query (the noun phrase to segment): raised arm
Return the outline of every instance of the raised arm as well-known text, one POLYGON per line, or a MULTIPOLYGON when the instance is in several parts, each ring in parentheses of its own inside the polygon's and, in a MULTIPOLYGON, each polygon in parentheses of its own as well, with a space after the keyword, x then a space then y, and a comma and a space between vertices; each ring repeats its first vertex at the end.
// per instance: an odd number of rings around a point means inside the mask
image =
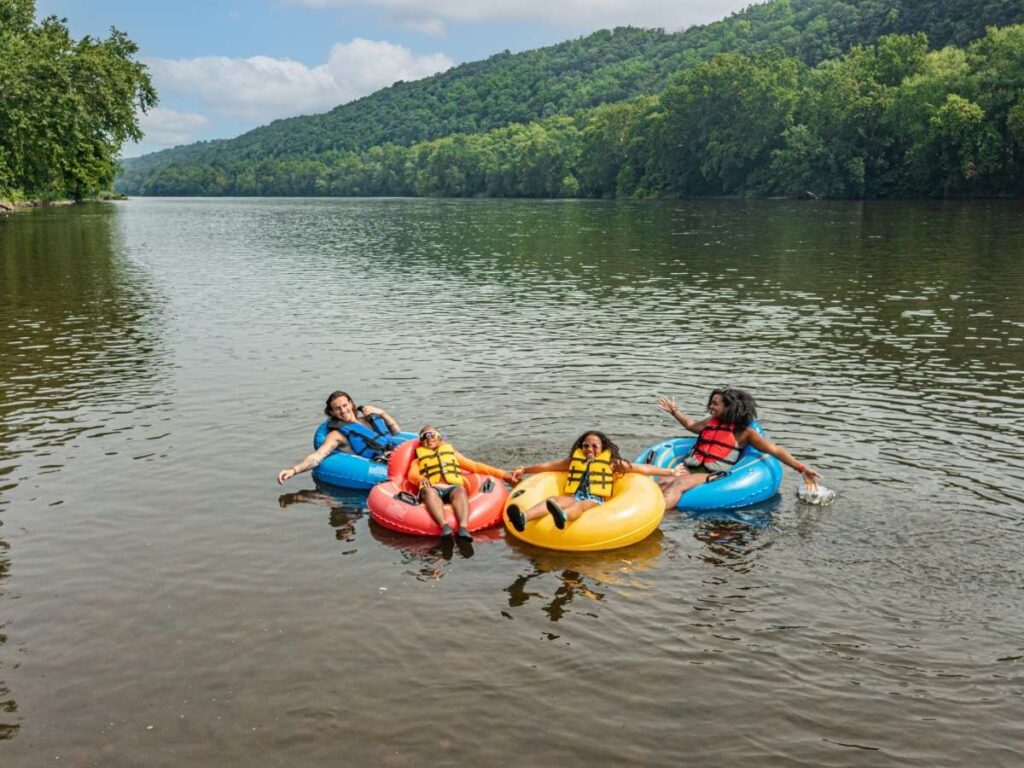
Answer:
POLYGON ((375 406, 369 405, 360 406, 364 415, 380 415, 391 430, 396 433, 400 431, 400 428, 397 422, 384 410, 375 406))
POLYGON ((347 444, 345 439, 337 430, 330 430, 320 447, 293 467, 281 470, 277 476, 277 482, 281 484, 291 477, 318 466, 322 461, 339 447, 347 444))
POLYGON ((803 476, 805 487, 813 488, 817 485, 817 481, 821 476, 818 472, 795 459, 786 449, 771 442, 752 429, 747 428, 744 435, 754 447, 777 458, 782 463, 796 470, 803 476))
POLYGON ((694 420, 688 417, 677 408, 674 398, 664 396, 659 399, 659 407, 667 412, 687 430, 694 433, 699 433, 706 425, 707 419, 699 421, 694 420))

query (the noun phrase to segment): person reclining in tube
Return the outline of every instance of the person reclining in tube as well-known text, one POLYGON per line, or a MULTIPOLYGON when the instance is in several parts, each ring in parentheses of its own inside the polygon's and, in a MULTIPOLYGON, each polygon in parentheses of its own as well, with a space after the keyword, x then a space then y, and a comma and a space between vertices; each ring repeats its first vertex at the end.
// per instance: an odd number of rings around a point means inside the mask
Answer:
POLYGON ((801 473, 808 489, 816 487, 820 473, 796 460, 786 449, 771 442, 749 426, 757 417, 756 404, 752 396, 742 389, 724 388, 712 390, 707 406, 710 416, 700 421, 689 418, 677 408, 674 398, 664 396, 659 399, 659 407, 669 413, 687 430, 699 435, 693 447, 683 460, 687 474, 658 482, 665 497, 666 508, 675 507, 686 491, 727 474, 739 459, 739 455, 749 442, 758 450, 776 457, 779 461, 801 473))
POLYGON ((628 473, 637 473, 652 476, 666 476, 678 475, 685 471, 681 468, 665 469, 646 464, 636 464, 622 458, 618 446, 601 431, 591 430, 580 435, 571 446, 569 458, 516 468, 512 475, 516 483, 523 475, 544 472, 567 472, 567 478, 563 495, 551 497, 524 511, 515 504, 510 504, 507 509, 509 521, 517 531, 523 532, 528 521, 550 514, 557 529, 564 529, 567 521, 574 521, 587 511, 601 504, 611 496, 615 477, 628 473))
POLYGON ((425 425, 419 432, 419 445, 416 449, 416 460, 410 463, 407 478, 410 484, 419 487, 419 498, 431 516, 442 529, 442 538, 450 538, 453 534, 452 528, 445 522, 443 509, 445 504, 450 504, 457 521, 459 538, 472 542, 472 537, 468 528, 469 500, 465 487, 465 479, 460 469, 471 473, 488 475, 512 482, 512 473, 464 457, 449 443, 444 441, 438 429, 431 425, 425 425))
POLYGON ((375 461, 386 461, 392 449, 402 442, 394 434, 400 431, 397 422, 383 409, 367 405, 357 407, 350 395, 342 391, 334 391, 327 397, 324 413, 329 418, 327 435, 320 447, 297 464, 278 473, 277 480, 279 484, 298 474, 316 467, 336 450, 344 450, 375 461))

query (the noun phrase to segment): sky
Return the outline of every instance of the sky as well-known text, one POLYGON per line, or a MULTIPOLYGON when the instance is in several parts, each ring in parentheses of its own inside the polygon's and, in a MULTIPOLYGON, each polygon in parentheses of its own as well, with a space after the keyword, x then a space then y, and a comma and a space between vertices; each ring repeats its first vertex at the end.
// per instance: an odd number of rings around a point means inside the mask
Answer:
POLYGON ((717 20, 751 4, 753 0, 245 0, 37 0, 37 15, 65 17, 73 37, 106 36, 113 25, 139 45, 138 58, 147 65, 161 102, 139 119, 147 138, 138 144, 126 144, 122 155, 129 157, 200 140, 233 137, 278 118, 324 112, 401 80, 414 80, 507 50, 517 52, 550 45, 614 26, 661 27, 671 32, 717 20))

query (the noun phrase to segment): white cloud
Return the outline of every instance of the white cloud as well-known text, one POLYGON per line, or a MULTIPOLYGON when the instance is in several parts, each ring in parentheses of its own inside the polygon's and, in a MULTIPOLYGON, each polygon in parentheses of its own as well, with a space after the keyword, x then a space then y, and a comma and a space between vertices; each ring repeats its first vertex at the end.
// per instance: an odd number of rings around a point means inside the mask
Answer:
POLYGON ((259 56, 243 59, 223 57, 203 57, 191 59, 150 59, 146 61, 159 93, 170 91, 197 97, 216 114, 247 121, 264 122, 277 118, 324 111, 369 94, 398 80, 415 80, 450 68, 454 62, 444 54, 417 56, 407 48, 382 41, 373 41, 357 38, 348 43, 333 45, 325 63, 314 67, 291 60, 259 56))
POLYGON ((561 0, 557 2, 550 0, 396 0, 286 0, 292 4, 315 8, 348 7, 354 6, 373 7, 388 11, 400 18, 410 15, 418 19, 442 19, 461 22, 512 21, 532 21, 554 25, 567 30, 586 31, 622 25, 649 27, 663 27, 671 31, 720 19, 751 4, 751 0, 561 0))
POLYGON ((404 28, 432 37, 440 37, 444 35, 446 31, 445 23, 441 20, 436 18, 410 17, 403 17, 395 20, 398 25, 404 28))
POLYGON ((190 142, 198 131, 209 125, 209 121, 204 115, 196 113, 186 113, 164 108, 157 107, 139 115, 140 126, 145 134, 145 141, 151 145, 168 146, 173 146, 190 142))

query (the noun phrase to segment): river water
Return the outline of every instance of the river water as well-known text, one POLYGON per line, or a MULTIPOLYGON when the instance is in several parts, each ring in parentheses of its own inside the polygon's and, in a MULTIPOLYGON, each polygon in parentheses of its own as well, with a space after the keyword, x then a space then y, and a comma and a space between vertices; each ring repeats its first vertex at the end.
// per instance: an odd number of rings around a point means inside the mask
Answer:
POLYGON ((703 766, 1017 766, 1024 762, 1024 211, 1019 202, 802 203, 725 201, 642 203, 396 200, 140 200, 33 212, 0 220, 0 761, 6 766, 584 765, 703 766), (824 508, 797 501, 798 476, 787 470, 780 497, 741 516, 691 520, 673 510, 650 539, 624 550, 588 555, 535 551, 495 532, 460 550, 388 533, 368 521, 363 494, 317 489, 308 473, 277 487, 274 475, 307 454, 325 395, 337 387, 389 410, 406 429, 434 422, 467 455, 501 466, 562 457, 579 431, 601 427, 630 455, 679 429, 656 405, 662 393, 700 417, 710 388, 728 384, 750 389, 770 437, 822 472, 838 499, 824 508))

